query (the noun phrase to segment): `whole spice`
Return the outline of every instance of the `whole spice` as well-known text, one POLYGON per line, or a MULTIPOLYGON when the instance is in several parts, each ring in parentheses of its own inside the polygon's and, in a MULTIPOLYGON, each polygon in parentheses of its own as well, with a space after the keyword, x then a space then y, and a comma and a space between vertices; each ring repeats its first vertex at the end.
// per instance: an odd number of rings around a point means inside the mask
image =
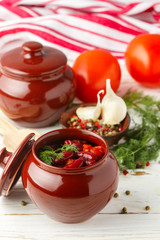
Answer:
POLYGON ((125 193, 126 195, 130 195, 130 191, 128 190, 126 190, 125 193))
POLYGON ((21 201, 21 205, 23 206, 26 206, 27 204, 27 202, 23 201, 21 201))
POLYGON ((121 211, 121 214, 127 214, 127 208, 125 207, 123 207, 121 211))
POLYGON ((101 119, 93 120, 94 119, 84 120, 79 120, 78 116, 77 118, 73 117, 75 115, 72 115, 72 116, 67 122, 69 128, 79 128, 88 130, 92 131, 97 134, 101 136, 104 136, 113 135, 117 133, 122 131, 123 129, 121 122, 120 124, 113 125, 109 124, 104 124, 101 119))
POLYGON ((145 206, 145 210, 147 211, 150 210, 150 206, 145 206))
POLYGON ((150 162, 148 161, 147 160, 146 166, 150 166, 150 162))
POLYGON ((141 92, 136 91, 132 92, 129 91, 124 97, 128 109, 134 111, 134 114, 131 111, 130 115, 133 121, 133 115, 137 115, 139 116, 141 120, 139 123, 135 123, 133 127, 129 129, 124 139, 124 143, 119 144, 115 146, 111 149, 116 157, 119 164, 120 169, 126 176, 126 169, 130 169, 143 168, 152 160, 156 160, 159 155, 160 147, 160 100, 156 101, 153 97, 148 96, 144 96, 141 92))
POLYGON ((117 193, 116 193, 114 194, 114 198, 116 198, 120 195, 117 193))
POLYGON ((125 103, 123 99, 115 94, 111 87, 110 80, 111 79, 107 79, 106 82, 106 94, 103 98, 102 103, 102 115, 103 123, 110 124, 119 124, 126 116, 127 112, 127 108, 125 103))
POLYGON ((96 106, 80 107, 76 110, 76 113, 78 117, 77 120, 79 118, 83 120, 90 120, 88 119, 94 120, 98 120, 101 115, 103 125, 104 124, 119 124, 126 116, 127 112, 127 108, 124 100, 120 97, 115 94, 111 87, 110 80, 111 79, 107 79, 106 82, 106 93, 102 100, 102 104, 100 101, 100 94, 105 92, 104 91, 104 90, 99 91, 97 95, 97 104, 96 106))
POLYGON ((123 174, 126 175, 128 174, 128 171, 127 170, 123 170, 123 174))
POLYGON ((101 109, 100 96, 101 93, 104 93, 104 90, 100 90, 97 95, 97 104, 96 106, 80 107, 77 109, 76 113, 79 119, 85 120, 92 119, 98 119, 101 113, 101 109))

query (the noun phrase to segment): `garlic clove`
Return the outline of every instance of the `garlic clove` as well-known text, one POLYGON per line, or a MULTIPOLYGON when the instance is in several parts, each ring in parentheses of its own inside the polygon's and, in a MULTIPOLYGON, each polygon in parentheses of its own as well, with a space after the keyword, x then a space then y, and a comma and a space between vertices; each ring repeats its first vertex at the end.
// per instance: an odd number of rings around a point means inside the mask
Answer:
POLYGON ((97 95, 97 104, 96 106, 80 107, 77 109, 76 113, 79 118, 83 120, 94 119, 98 119, 101 114, 101 110, 100 95, 102 93, 104 93, 104 90, 100 90, 97 95))
POLYGON ((107 79, 106 82, 106 95, 103 97, 102 102, 102 119, 104 124, 119 124, 126 116, 127 112, 127 108, 125 103, 123 99, 122 98, 117 96, 112 89, 110 83, 110 79, 107 79))

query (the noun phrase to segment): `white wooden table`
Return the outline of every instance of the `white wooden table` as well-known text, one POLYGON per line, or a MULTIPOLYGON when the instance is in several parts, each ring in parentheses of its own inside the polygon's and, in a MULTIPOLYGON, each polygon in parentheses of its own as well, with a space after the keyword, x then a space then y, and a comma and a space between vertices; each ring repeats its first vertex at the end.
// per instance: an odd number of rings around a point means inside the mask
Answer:
MULTIPOLYGON (((104 239, 115 240, 154 239, 160 240, 160 164, 158 162, 152 162, 151 165, 144 170, 146 174, 140 176, 129 174, 125 176, 121 174, 117 191, 119 195, 118 198, 113 198, 103 210, 88 221, 78 224, 63 224, 55 221, 49 218, 40 211, 30 200, 24 190, 20 180, 9 197, 0 197, 0 240, 11 240, 15 239, 36 240, 61 240, 59 239, 68 240, 85 239, 100 240, 104 239), (122 207, 127 207, 128 214, 120 214, 122 207), (146 205, 151 206, 149 211, 144 210, 146 205), (125 194, 126 189, 131 191, 130 195, 125 194), (21 205, 22 200, 27 202, 26 206, 21 205)), ((144 93, 156 96, 160 96, 160 89, 153 90, 142 88, 130 78, 125 70, 123 70, 122 82, 119 93, 121 96, 130 87, 144 91, 144 93)), ((55 129, 52 127, 39 130, 42 133, 55 129)), ((0 149, 3 145, 1 136, 0 141, 0 149)))

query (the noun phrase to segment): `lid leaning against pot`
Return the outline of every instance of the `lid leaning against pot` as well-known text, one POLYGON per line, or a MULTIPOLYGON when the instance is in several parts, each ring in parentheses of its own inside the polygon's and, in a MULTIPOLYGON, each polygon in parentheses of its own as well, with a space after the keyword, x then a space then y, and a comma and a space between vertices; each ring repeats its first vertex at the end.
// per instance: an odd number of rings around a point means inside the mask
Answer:
POLYGON ((34 133, 30 133, 22 142, 14 153, 8 152, 4 147, 0 152, 0 168, 3 168, 1 169, 0 182, 0 195, 8 196, 13 188, 14 186, 17 182, 21 175, 21 169, 22 165, 28 156, 31 151, 34 141, 33 136, 34 138, 34 133))
POLYGON ((25 43, 20 47, 13 49, 2 55, 1 60, 1 70, 4 75, 7 75, 15 77, 15 78, 20 77, 24 78, 27 77, 42 76, 52 74, 56 71, 61 71, 65 70, 66 62, 67 64, 67 59, 64 53, 57 49, 46 46, 44 46, 40 43, 32 41, 30 41, 25 43))

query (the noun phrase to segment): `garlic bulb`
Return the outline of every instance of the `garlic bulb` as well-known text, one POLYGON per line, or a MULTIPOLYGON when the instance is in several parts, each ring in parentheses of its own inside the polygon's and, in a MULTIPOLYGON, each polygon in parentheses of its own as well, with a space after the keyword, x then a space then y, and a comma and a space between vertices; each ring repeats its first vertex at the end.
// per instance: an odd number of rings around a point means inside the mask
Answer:
POLYGON ((126 105, 123 99, 117 96, 111 88, 110 81, 110 79, 107 79, 106 82, 106 94, 103 98, 102 103, 102 119, 104 124, 118 124, 126 117, 127 109, 126 105))
POLYGON ((102 93, 104 93, 104 90, 100 90, 102 91, 99 91, 97 95, 97 100, 98 98, 97 104, 96 106, 80 107, 77 109, 76 113, 79 118, 83 120, 94 119, 98 119, 101 114, 101 110, 100 95, 102 93))

